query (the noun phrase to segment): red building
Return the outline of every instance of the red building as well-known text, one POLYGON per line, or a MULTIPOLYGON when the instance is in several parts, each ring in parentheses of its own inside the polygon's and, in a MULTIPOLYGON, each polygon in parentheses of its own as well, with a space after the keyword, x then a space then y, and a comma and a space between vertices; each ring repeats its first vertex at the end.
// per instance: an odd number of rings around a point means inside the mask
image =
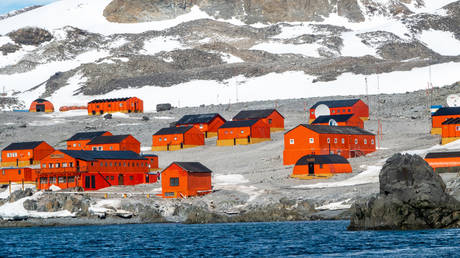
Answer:
POLYGON ((343 115, 320 116, 314 120, 311 124, 314 125, 319 125, 340 126, 349 126, 358 127, 364 129, 364 121, 357 116, 352 114, 346 114, 344 115, 343 115))
POLYGON ((228 121, 218 129, 218 136, 217 145, 222 146, 241 145, 252 144, 270 140, 270 129, 267 123, 261 120, 244 120, 240 121, 228 121))
POLYGON ((101 115, 105 113, 114 113, 118 112, 125 113, 143 113, 143 101, 136 97, 127 97, 125 98, 103 99, 94 100, 88 103, 87 107, 88 111, 88 115, 101 115))
POLYGON ((164 198, 184 198, 188 197, 207 194, 212 192, 211 175, 212 171, 208 168, 198 162, 174 162, 161 172, 162 194, 160 195, 164 198))
POLYGON ((55 149, 44 141, 34 141, 32 142, 21 142, 13 143, 9 145, 2 150, 1 161, 2 167, 25 167, 33 165, 39 164, 41 159, 49 154, 55 149))
POLYGON ((17 168, 0 168, 1 173, 0 176, 0 184, 19 183, 36 183, 37 176, 36 173, 35 169, 33 169, 26 167, 19 168, 15 167, 17 168))
POLYGON ((442 132, 442 137, 441 144, 446 144, 460 139, 460 118, 449 118, 441 124, 442 132))
POLYGON ((170 151, 179 150, 185 148, 190 148, 205 145, 204 134, 200 130, 193 126, 188 126, 186 127, 175 127, 163 128, 156 132, 152 137, 152 151, 170 151))
POLYGON ((450 152, 437 152, 427 153, 427 154, 424 159, 436 172, 454 172, 456 173, 460 171, 460 151, 454 151, 450 152))
POLYGON ((311 107, 309 113, 310 111, 310 119, 309 123, 313 122, 317 117, 322 116, 334 115, 353 114, 365 121, 369 119, 369 109, 368 105, 359 99, 346 99, 344 100, 336 100, 322 101, 318 102, 311 107))
POLYGON ((375 135, 363 129, 355 127, 335 126, 313 125, 301 124, 284 134, 284 141, 283 164, 288 165, 295 164, 301 157, 309 154, 314 155, 337 154, 347 158, 365 155, 376 150, 375 139, 375 135))
POLYGON ((269 127, 271 132, 279 131, 283 131, 284 129, 284 117, 275 109, 264 109, 260 110, 248 110, 240 111, 237 115, 233 117, 233 121, 256 120, 261 120, 266 123, 269 127))
POLYGON ((95 138, 99 136, 110 136, 113 134, 107 131, 95 131, 93 132, 81 132, 77 133, 67 140, 67 149, 70 150, 84 150, 86 146, 87 142, 88 143, 95 138))
POLYGON ((300 158, 296 163, 294 167, 292 177, 297 177, 318 175, 332 175, 338 173, 352 173, 352 169, 347 159, 341 156, 334 154, 328 155, 306 155, 300 158))
POLYGON ((29 112, 54 112, 54 105, 49 101, 48 100, 39 98, 39 99, 34 100, 31 104, 29 110, 29 112))
POLYGON ((101 151, 132 151, 136 153, 140 153, 140 142, 135 138, 131 135, 127 134, 128 135, 119 135, 101 136, 97 136, 87 143, 84 149, 86 150, 101 151))
POLYGON ((37 189, 49 189, 50 185, 55 185, 61 188, 81 187, 87 190, 96 190, 115 185, 133 185, 145 183, 149 170, 149 161, 133 151, 91 151, 69 150, 57 150, 41 160, 41 168, 37 171, 38 181, 37 189))
POLYGON ((460 118, 460 107, 441 107, 443 108, 439 108, 436 112, 432 114, 432 127, 431 134, 442 134, 442 123, 449 119, 450 118, 460 118))
POLYGON ((200 130, 200 131, 204 133, 205 138, 213 137, 217 137, 217 129, 227 121, 223 117, 216 113, 211 113, 209 114, 204 114, 186 115, 184 116, 176 122, 176 127, 187 126, 193 126, 200 130))

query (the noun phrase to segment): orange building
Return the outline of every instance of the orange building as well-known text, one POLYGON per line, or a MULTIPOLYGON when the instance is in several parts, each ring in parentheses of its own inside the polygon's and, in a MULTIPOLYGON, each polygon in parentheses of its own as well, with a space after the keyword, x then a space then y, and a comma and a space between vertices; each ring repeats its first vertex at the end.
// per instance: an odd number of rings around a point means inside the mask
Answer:
POLYGON ((309 123, 313 122, 316 118, 320 116, 335 115, 352 114, 357 115, 361 120, 365 121, 369 119, 369 109, 368 105, 359 99, 346 99, 344 100, 338 100, 320 101, 313 105, 310 109, 310 119, 309 123))
POLYGON ((270 129, 267 123, 261 120, 245 120, 241 121, 228 121, 218 129, 218 135, 217 146, 222 146, 241 145, 252 144, 270 140, 270 129))
POLYGON ((205 144, 204 138, 204 134, 200 130, 193 126, 188 126, 186 127, 175 127, 163 128, 156 132, 152 137, 152 151, 171 151, 200 146, 205 144))
POLYGON ((118 112, 125 113, 143 113, 143 101, 136 97, 130 97, 128 98, 101 99, 95 100, 88 103, 87 107, 88 109, 88 115, 101 115, 105 113, 114 113, 118 112))
POLYGON ((77 133, 67 140, 67 149, 70 150, 84 150, 86 146, 87 142, 88 143, 95 138, 99 136, 110 136, 113 134, 108 131, 95 131, 93 132, 81 132, 77 133))
POLYGON ((39 99, 34 100, 31 104, 29 110, 29 112, 54 112, 54 108, 53 104, 49 101, 48 100, 39 98, 39 99))
POLYGON ((338 173, 351 173, 352 171, 351 165, 349 163, 345 158, 339 155, 333 154, 328 155, 306 155, 300 158, 296 163, 293 170, 291 177, 295 177, 302 178, 303 176, 324 175, 332 175, 338 173))
POLYGON ((364 129, 364 121, 357 116, 352 114, 346 114, 344 115, 320 116, 314 120, 311 124, 314 125, 319 125, 340 126, 349 126, 358 127, 364 129))
POLYGON ((176 127, 185 126, 193 126, 200 130, 200 131, 204 133, 205 138, 212 137, 217 137, 217 129, 227 121, 223 117, 216 113, 211 113, 209 114, 204 114, 186 115, 184 116, 176 122, 176 127))
POLYGON ((89 142, 85 145, 85 150, 102 151, 132 151, 136 153, 140 153, 140 142, 135 138, 131 135, 127 134, 128 135, 118 135, 102 136, 98 136, 94 138, 89 142))
POLYGON ((158 156, 153 154, 142 154, 141 156, 145 159, 149 160, 148 161, 148 165, 150 173, 151 171, 155 171, 159 169, 159 163, 158 156))
POLYGON ((23 142, 13 143, 9 145, 2 150, 2 158, 1 163, 2 167, 24 167, 39 164, 41 159, 49 154, 55 149, 44 141, 35 141, 33 142, 23 142))
POLYGON ((449 118, 441 124, 442 131, 442 135, 441 144, 443 145, 460 139, 460 118, 449 118))
POLYGON ((460 151, 455 151, 457 152, 439 152, 427 153, 427 154, 424 159, 434 170, 436 172, 442 171, 445 172, 459 172, 460 170, 460 151))
POLYGON ((265 109, 261 110, 248 110, 240 111, 237 115, 233 117, 232 121, 254 120, 261 120, 266 123, 269 127, 271 132, 279 131, 283 131, 284 129, 284 117, 275 109, 265 109))
POLYGON ((315 125, 301 124, 284 134, 283 164, 288 165, 295 164, 302 156, 310 154, 313 155, 337 154, 347 158, 361 156, 376 151, 375 139, 375 135, 363 129, 355 127, 335 126, 315 125))
POLYGON ((432 127, 431 134, 437 134, 441 135, 442 133, 442 123, 444 122, 450 118, 460 118, 460 107, 440 107, 436 112, 432 114, 432 127))
POLYGON ((19 183, 36 183, 37 176, 36 173, 35 169, 27 168, 28 167, 24 167, 20 168, 0 168, 1 173, 0 176, 0 184, 19 183))
POLYGON ((37 189, 49 189, 50 185, 55 185, 63 189, 74 187, 81 187, 87 190, 96 190, 115 185, 132 185, 141 184, 146 182, 146 176, 149 172, 148 160, 131 151, 92 151, 70 150, 57 150, 52 153, 41 160, 41 168, 37 171, 38 183, 37 189))
POLYGON ((212 171, 208 168, 198 162, 174 162, 161 172, 162 196, 164 198, 184 198, 188 197, 207 194, 212 192, 211 175, 212 171))

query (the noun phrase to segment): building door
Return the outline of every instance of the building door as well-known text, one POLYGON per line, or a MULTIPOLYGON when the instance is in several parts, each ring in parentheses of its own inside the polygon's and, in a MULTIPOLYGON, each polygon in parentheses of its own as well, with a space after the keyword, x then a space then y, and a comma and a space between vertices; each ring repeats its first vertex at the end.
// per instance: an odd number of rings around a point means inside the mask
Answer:
POLYGON ((124 185, 124 178, 123 174, 119 174, 118 177, 118 185, 124 185))
POLYGON ((102 115, 104 113, 103 110, 100 110, 100 115, 102 115))
POLYGON ((308 164, 308 174, 310 175, 314 175, 314 164, 315 163, 311 162, 309 163, 308 164))
POLYGON ((90 188, 91 184, 90 180, 91 182, 91 180, 90 176, 85 176, 85 189, 86 189, 90 188))
POLYGON ((181 149, 183 149, 183 143, 181 143, 180 146, 181 149))
POLYGON ((96 188, 95 175, 92 175, 91 178, 91 188, 94 188, 92 189, 96 188))
POLYGON ((43 104, 37 104, 36 107, 36 112, 45 112, 45 105, 43 104))
POLYGON ((76 163, 76 168, 77 172, 80 172, 79 160, 77 160, 76 163))
POLYGON ((146 175, 145 178, 145 182, 148 183, 149 183, 149 175, 146 175))
POLYGON ((236 138, 232 139, 234 140, 233 145, 236 145, 236 138))
POLYGON ((92 115, 95 115, 96 113, 96 111, 94 109, 92 112, 92 115))
POLYGON ((248 136, 247 139, 248 143, 250 143, 250 136, 248 136))
POLYGON ((170 149, 170 145, 168 143, 167 147, 167 151, 171 150, 170 149))

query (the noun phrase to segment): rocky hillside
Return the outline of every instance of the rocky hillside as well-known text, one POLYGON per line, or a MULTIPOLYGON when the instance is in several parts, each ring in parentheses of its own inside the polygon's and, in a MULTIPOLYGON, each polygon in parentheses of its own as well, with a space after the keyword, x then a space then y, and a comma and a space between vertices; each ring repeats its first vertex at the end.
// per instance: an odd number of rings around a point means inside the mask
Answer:
MULTIPOLYGON (((289 92, 285 97, 297 97, 318 82, 325 86, 341 83, 339 77, 345 74, 355 75, 355 81, 343 86, 353 88, 357 82, 362 83, 365 76, 402 71, 410 71, 415 68, 448 63, 458 68, 460 61, 460 1, 438 1, 447 5, 436 8, 419 0, 346 0, 260 1, 240 0, 220 1, 188 0, 184 1, 106 0, 96 3, 86 0, 71 1, 65 0, 0 21, 0 51, 4 58, 0 62, 0 79, 4 82, 10 95, 26 103, 38 97, 50 98, 60 106, 62 100, 80 103, 96 96, 112 96, 125 95, 124 89, 142 89, 146 91, 129 91, 130 95, 145 94, 158 96, 159 87, 173 88, 198 81, 209 82, 219 88, 204 98, 201 103, 211 104, 222 99, 226 101, 234 98, 234 90, 230 93, 220 90, 234 84, 246 86, 251 79, 276 74, 289 80, 292 72, 300 72, 301 79, 293 80, 299 92, 289 92), (34 24, 30 19, 44 16, 50 10, 59 14, 55 23, 34 24), (439 39, 443 42, 442 46, 436 43, 439 39)), ((439 85, 451 84, 459 79, 441 75, 439 85)), ((175 99, 167 98, 162 100, 187 102, 188 93, 175 99)), ((419 85, 417 89, 424 88, 426 84, 412 81, 408 76, 407 84, 419 85)), ((394 91, 402 91, 402 85, 393 85, 394 91)), ((270 91, 278 86, 266 84, 270 91)), ((326 94, 317 92, 317 96, 326 94)))

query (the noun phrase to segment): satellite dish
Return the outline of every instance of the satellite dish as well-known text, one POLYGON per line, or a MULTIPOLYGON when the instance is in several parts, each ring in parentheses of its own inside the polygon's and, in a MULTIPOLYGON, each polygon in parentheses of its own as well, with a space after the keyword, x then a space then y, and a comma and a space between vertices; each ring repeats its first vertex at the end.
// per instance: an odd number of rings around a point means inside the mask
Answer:
POLYGON ((336 121, 334 119, 330 119, 329 122, 329 126, 337 126, 338 125, 336 121))
POLYGON ((330 110, 328 106, 324 104, 322 104, 318 105, 315 109, 315 117, 317 118, 321 116, 329 116, 330 114, 330 110))
POLYGON ((447 105, 450 107, 459 107, 460 105, 460 94, 450 94, 452 95, 448 95, 446 101, 447 99, 447 105))

